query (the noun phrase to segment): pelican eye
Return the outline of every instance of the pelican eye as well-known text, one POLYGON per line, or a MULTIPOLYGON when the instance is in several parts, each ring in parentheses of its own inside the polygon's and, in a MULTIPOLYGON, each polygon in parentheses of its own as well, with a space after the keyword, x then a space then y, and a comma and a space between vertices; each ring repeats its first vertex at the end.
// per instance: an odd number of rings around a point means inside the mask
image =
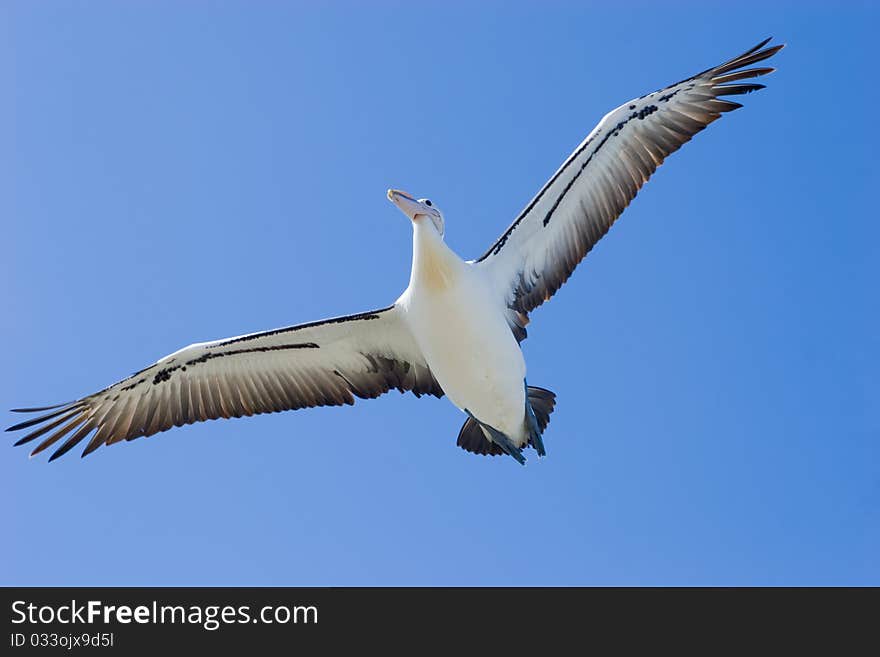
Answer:
POLYGON ((426 199, 425 201, 425 205, 429 206, 427 207, 432 207, 432 203, 431 201, 426 199))

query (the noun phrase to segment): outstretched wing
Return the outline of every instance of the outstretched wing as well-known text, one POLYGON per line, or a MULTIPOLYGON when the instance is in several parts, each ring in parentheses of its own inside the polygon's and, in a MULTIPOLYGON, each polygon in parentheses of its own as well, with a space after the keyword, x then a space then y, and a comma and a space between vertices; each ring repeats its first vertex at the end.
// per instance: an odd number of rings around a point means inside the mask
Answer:
POLYGON ((171 428, 200 421, 318 406, 353 404, 354 397, 375 398, 393 388, 441 397, 443 393, 395 306, 386 309, 210 342, 191 345, 107 388, 72 403, 52 407, 19 409, 15 412, 50 412, 10 427, 7 431, 33 429, 15 444, 23 444, 49 434, 30 454, 36 454, 67 437, 49 459, 58 458, 95 431, 82 456, 106 444, 148 436, 171 428))
POLYGON ((784 46, 778 45, 766 48, 769 38, 736 58, 658 91, 628 102, 607 114, 571 155, 498 240, 476 263, 487 271, 499 291, 506 296, 511 329, 523 340, 529 312, 550 298, 569 277, 577 265, 607 231, 663 160, 724 113, 739 108, 740 104, 720 97, 744 94, 763 88, 761 84, 745 84, 738 81, 771 73, 774 68, 744 68, 771 57, 784 46))

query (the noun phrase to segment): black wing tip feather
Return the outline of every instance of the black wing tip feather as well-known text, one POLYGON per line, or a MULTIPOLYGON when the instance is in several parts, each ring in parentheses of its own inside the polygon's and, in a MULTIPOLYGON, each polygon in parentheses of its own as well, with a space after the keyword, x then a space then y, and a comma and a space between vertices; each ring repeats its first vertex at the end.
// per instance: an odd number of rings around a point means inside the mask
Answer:
POLYGON ((767 86, 759 83, 736 83, 737 81, 766 75, 776 71, 776 67, 764 67, 744 68, 751 65, 768 59, 784 48, 786 44, 778 44, 768 48, 764 48, 773 38, 769 37, 746 52, 704 72, 694 77, 707 79, 710 84, 711 91, 715 97, 716 111, 723 112, 731 111, 741 108, 742 104, 728 100, 720 100, 724 96, 741 95, 764 89, 767 86))
POLYGON ((80 406, 76 401, 70 403, 47 407, 43 407, 26 410, 17 410, 13 412, 39 412, 45 410, 53 410, 53 412, 15 424, 5 429, 8 432, 17 431, 37 425, 79 408, 80 406))
POLYGON ((68 446, 64 445, 51 454, 47 461, 48 462, 52 462, 59 458, 65 454, 72 449, 75 445, 75 443, 68 446))
MULTIPOLYGON (((757 52, 763 48, 773 40, 774 36, 769 36, 748 51, 739 56, 737 59, 751 55, 757 52)), ((768 51, 772 50, 771 55, 774 54, 785 47, 785 42, 780 44, 777 44, 767 49, 768 51)))
POLYGON ((773 40, 774 36, 769 36, 745 52, 731 60, 728 63, 751 56, 755 54, 763 54, 770 51, 773 51, 764 58, 773 55, 787 45, 784 43, 774 45, 762 51, 762 49, 766 46, 773 40))
POLYGON ((717 74, 736 69, 740 69, 746 66, 768 59, 783 49, 786 45, 785 43, 779 44, 765 48, 763 47, 771 41, 772 37, 766 39, 751 49, 727 61, 704 72, 717 74))
POLYGON ((766 88, 766 85, 760 84, 740 84, 738 85, 717 85, 713 88, 717 95, 722 96, 746 94, 766 88))
POLYGON ((50 412, 8 427, 5 431, 10 432, 31 428, 32 430, 12 444, 15 448, 28 443, 50 432, 50 436, 38 445, 30 452, 29 457, 33 458, 51 446, 71 431, 74 435, 53 453, 49 461, 55 460, 71 449, 95 427, 90 427, 86 433, 81 425, 86 421, 83 401, 73 401, 68 403, 42 407, 37 407, 22 409, 10 409, 14 412, 29 413, 46 411, 50 412))
POLYGON ((29 413, 40 412, 49 410, 58 409, 64 407, 73 405, 76 401, 70 401, 64 403, 41 407, 19 408, 14 409, 10 409, 10 412, 19 413, 29 413))

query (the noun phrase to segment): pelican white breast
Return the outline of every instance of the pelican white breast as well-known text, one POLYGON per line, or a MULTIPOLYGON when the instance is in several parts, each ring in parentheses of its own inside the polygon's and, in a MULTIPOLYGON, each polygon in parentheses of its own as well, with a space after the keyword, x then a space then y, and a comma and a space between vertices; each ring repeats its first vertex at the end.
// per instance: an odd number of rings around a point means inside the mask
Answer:
POLYGON ((32 456, 60 442, 49 460, 58 458, 88 437, 83 457, 103 445, 127 441, 198 421, 328 405, 352 404, 355 398, 374 398, 392 389, 447 398, 468 415, 458 435, 458 446, 477 454, 506 454, 525 464, 523 450, 531 445, 539 455, 545 454, 543 435, 555 406, 555 394, 526 382, 526 365, 520 347, 532 311, 551 297, 609 228, 664 159, 724 113, 742 106, 723 97, 750 93, 764 86, 740 81, 772 73, 772 67, 746 68, 776 54, 783 46, 767 46, 769 38, 736 58, 662 89, 629 101, 607 114, 484 255, 466 262, 445 244, 445 217, 431 201, 390 189, 387 197, 410 219, 414 231, 410 284, 396 302, 387 308, 209 342, 192 344, 100 391, 66 404, 14 411, 41 414, 10 427, 8 431, 30 430, 15 445, 43 438, 31 452, 32 456))

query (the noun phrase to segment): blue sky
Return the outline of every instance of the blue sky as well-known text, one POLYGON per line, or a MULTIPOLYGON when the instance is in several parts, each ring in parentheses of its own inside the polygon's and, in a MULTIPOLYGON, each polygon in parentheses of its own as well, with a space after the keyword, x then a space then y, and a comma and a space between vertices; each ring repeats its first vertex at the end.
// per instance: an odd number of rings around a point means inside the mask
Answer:
POLYGON ((833 8, 814 4, 565 4, 380 4, 7 2, 0 9, 0 143, 0 212, 5 246, 0 264, 2 407, 48 404, 88 394, 187 344, 388 305, 406 285, 410 269, 411 228, 384 195, 393 185, 433 199, 446 213, 448 243, 465 258, 481 254, 606 111, 630 99, 719 63, 771 35, 787 44, 765 89, 672 156, 558 295, 534 314, 525 346, 530 382, 556 391, 559 403, 545 438, 550 457, 522 468, 509 459, 476 458, 454 446, 463 415, 447 401, 392 394, 353 406, 201 424, 49 464, 9 445, 0 461, 1 583, 31 585, 454 585, 880 584, 880 316, 876 288, 880 266, 875 78, 877 9, 865 3, 833 8))

